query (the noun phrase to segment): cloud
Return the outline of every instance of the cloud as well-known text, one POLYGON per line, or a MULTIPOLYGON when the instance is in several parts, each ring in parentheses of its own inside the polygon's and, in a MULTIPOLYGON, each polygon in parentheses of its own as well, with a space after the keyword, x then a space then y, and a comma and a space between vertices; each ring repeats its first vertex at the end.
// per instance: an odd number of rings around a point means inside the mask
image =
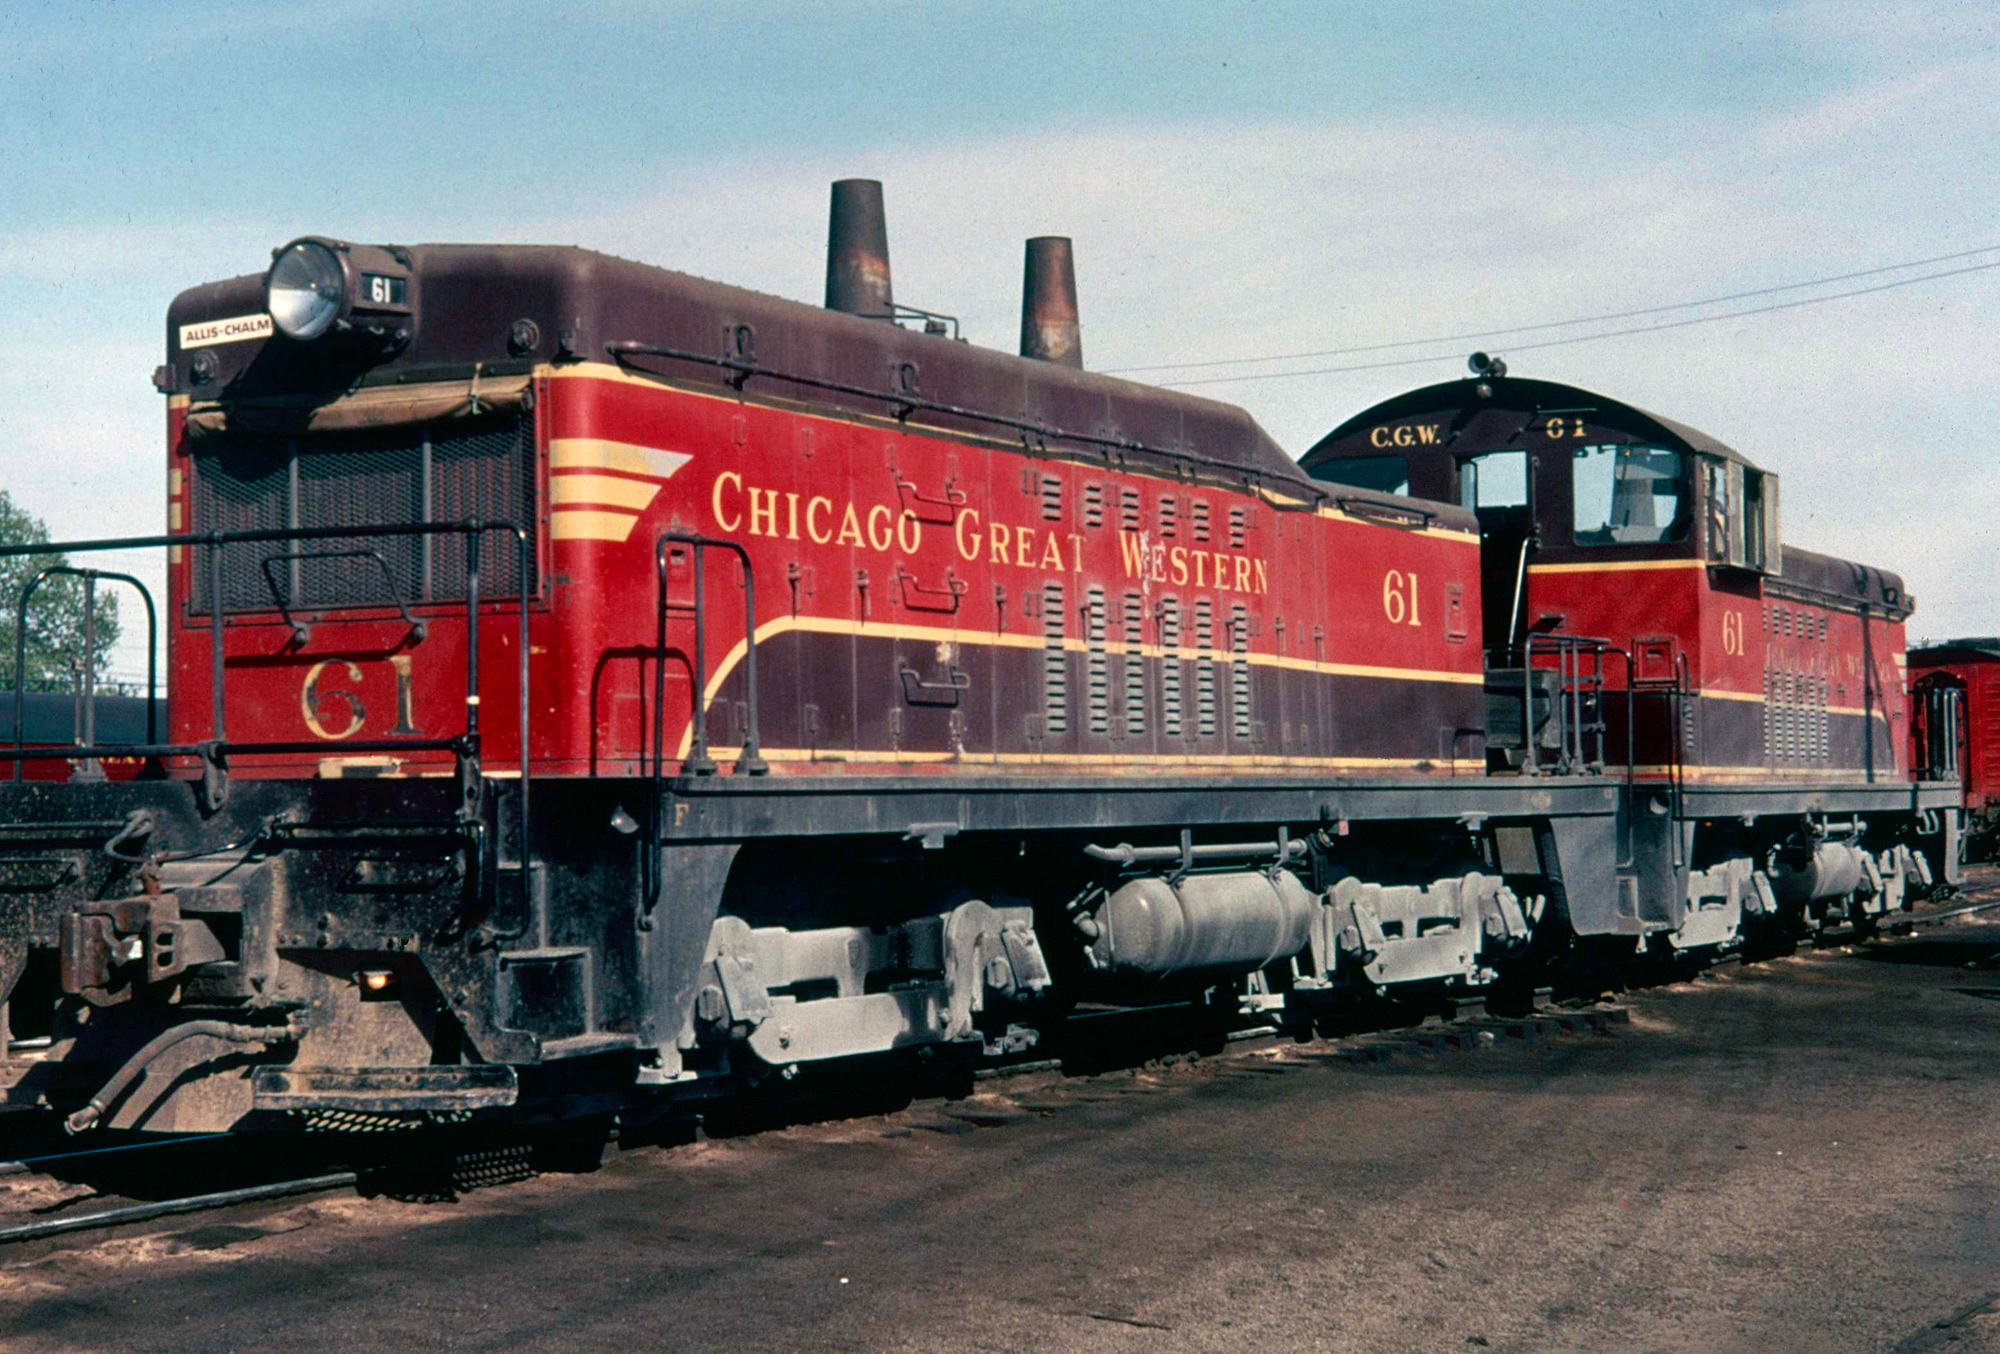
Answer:
POLYGON ((1964 90, 1964 79, 1974 72, 1962 66, 1936 68, 1912 74, 1901 74, 1860 90, 1845 90, 1817 101, 1809 108, 1768 121, 1755 137, 1758 150, 1771 154, 1797 155, 1816 151, 1827 142, 1873 131, 1879 134, 1888 124, 1914 111, 1928 118, 1935 116, 1938 93, 1964 90))
MULTIPOLYGON (((1662 137, 1651 125, 1530 130, 1428 115, 1087 134, 1016 133, 953 144, 785 154, 765 149, 674 168, 652 183, 607 184, 562 210, 527 215, 487 202, 390 201, 360 223, 373 238, 460 238, 575 243, 814 303, 821 293, 828 181, 857 173, 885 180, 898 299, 959 315, 973 341, 1008 349, 1017 335, 1022 239, 1047 232, 1076 237, 1086 359, 1097 368, 1345 348, 1672 303, 1985 244, 1943 168, 1992 181, 1995 114, 1961 107, 1962 82, 1940 77, 1915 98, 1860 88, 1842 125, 1833 98, 1751 122, 1719 112, 1662 137), (1854 190, 1856 172, 1890 153, 1938 186, 1880 201, 1854 190), (1824 147, 1821 161, 1779 173, 1767 142, 1824 147), (1950 125, 1924 126, 1922 110, 1950 96, 1950 125), (1858 132, 1885 124, 1899 129, 1893 147, 1858 132)), ((1784 476, 1789 540, 1903 571, 1933 633, 1997 629, 1965 559, 1994 545, 1989 517, 2000 485, 1969 457, 2000 416, 1989 368, 1996 272, 1784 314, 1522 354, 1514 370, 1602 391, 1707 430, 1784 476)), ((56 361, 0 372, 0 398, 27 414, 0 466, 76 454, 80 467, 35 473, 37 506, 62 533, 151 528, 158 519, 159 408, 147 387, 166 299, 181 286, 253 269, 296 225, 252 212, 246 220, 128 221, 0 243, 0 300, 20 326, 49 335, 56 361)), ((1431 366, 1202 387, 1201 394, 1241 401, 1294 453, 1358 410, 1407 387, 1458 376, 1465 350, 1497 341, 1438 346, 1450 359, 1431 366)))
MULTIPOLYGON (((1972 244, 1957 193, 1901 200, 1878 218, 1857 209, 1830 223, 1754 153, 1765 128, 1703 124, 1647 158, 1595 130, 1527 133, 1416 118, 1361 125, 1275 126, 1092 136, 1013 136, 945 148, 725 164, 608 208, 546 223, 562 237, 811 301, 819 297, 827 181, 857 171, 884 178, 899 298, 961 315, 974 341, 1010 347, 1017 323, 1021 239, 1036 233, 1076 236, 1086 358, 1097 368, 1358 346, 1676 302, 1874 266, 1972 244)), ((2000 478, 1967 462, 2000 409, 1990 378, 1990 316, 2000 272, 1787 312, 1522 355, 1516 371, 1581 384, 1704 428, 1784 476, 1792 541, 1904 571, 1938 632, 1996 627, 1963 561, 1995 543, 1985 518, 2000 498, 2000 478)), ((1463 354, 1433 366, 1200 388, 1197 393, 1240 401, 1295 453, 1346 417, 1400 389, 1459 375, 1463 354)), ((1902 136, 1896 153, 1918 161, 1953 157, 1966 125, 1902 136)), ((1906 117, 1912 105, 1887 99, 1870 116, 1906 117)))

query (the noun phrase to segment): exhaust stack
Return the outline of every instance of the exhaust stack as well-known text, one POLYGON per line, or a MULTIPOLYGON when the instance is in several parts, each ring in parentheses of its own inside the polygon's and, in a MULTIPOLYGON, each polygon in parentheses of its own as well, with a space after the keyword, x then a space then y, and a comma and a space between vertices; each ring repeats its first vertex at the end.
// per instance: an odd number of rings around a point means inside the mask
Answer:
POLYGON ((861 316, 884 317, 891 315, 893 302, 882 187, 878 180, 846 179, 833 182, 829 223, 825 308, 861 316))
POLYGON ((1043 236, 1026 240, 1020 355, 1079 369, 1083 367, 1072 244, 1069 237, 1043 236))

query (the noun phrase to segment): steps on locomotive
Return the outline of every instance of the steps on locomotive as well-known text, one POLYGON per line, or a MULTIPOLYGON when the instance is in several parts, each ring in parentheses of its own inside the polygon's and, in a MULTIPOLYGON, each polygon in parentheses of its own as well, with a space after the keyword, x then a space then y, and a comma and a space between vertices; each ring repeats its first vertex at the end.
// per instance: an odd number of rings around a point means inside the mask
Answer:
POLYGON ((1559 673, 1542 669, 1529 673, 1520 668, 1488 668, 1485 675, 1486 745, 1490 770, 1518 771, 1528 764, 1531 740, 1537 756, 1553 755, 1561 747, 1561 735, 1557 723, 1559 673))
POLYGON ((1484 681, 1488 769, 1495 772, 1520 772, 1532 764, 1541 770, 1582 771, 1602 770, 1605 727, 1601 694, 1593 687, 1565 683, 1562 673, 1554 669, 1488 666, 1484 681))

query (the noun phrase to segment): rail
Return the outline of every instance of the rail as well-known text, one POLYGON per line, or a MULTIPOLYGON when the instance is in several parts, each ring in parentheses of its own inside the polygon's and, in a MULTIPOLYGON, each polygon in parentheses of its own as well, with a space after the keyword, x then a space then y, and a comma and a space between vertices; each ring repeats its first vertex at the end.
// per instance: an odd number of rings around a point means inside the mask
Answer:
POLYGON ((0 1227, 0 1244, 53 1238, 57 1236, 218 1209, 241 1204, 329 1191, 356 1185, 362 1178, 358 1171, 341 1171, 331 1173, 159 1201, 124 1205, 56 1218, 39 1220, 0 1227))
POLYGON ((653 764, 656 783, 664 778, 664 746, 665 660, 667 650, 668 578, 669 547, 676 544, 690 546, 692 559, 694 636, 692 718, 689 755, 682 764, 686 774, 713 775, 718 768, 709 753, 706 707, 706 645, 705 550, 712 547, 727 550, 737 557, 743 570, 747 724, 743 746, 733 774, 756 775, 768 773, 768 765, 760 755, 754 583, 753 565, 746 550, 735 541, 672 531, 663 533, 656 542, 657 622, 653 764))
MULTIPOLYGON (((292 754, 324 751, 324 742, 229 740, 227 726, 223 561, 231 546, 386 537, 456 535, 466 540, 466 681, 464 730, 459 735, 343 740, 342 752, 451 751, 460 785, 462 821, 478 813, 481 735, 480 663, 481 542, 489 532, 513 536, 519 586, 517 610, 518 726, 520 757, 520 828, 523 844, 530 840, 530 777, 528 773, 530 720, 529 618, 532 536, 517 523, 468 519, 455 522, 360 525, 144 536, 0 547, 0 558, 172 547, 204 550, 210 613, 210 738, 194 743, 159 742, 150 704, 148 742, 100 746, 88 741, 64 749, 65 759, 86 760, 104 757, 201 758, 205 797, 216 808, 227 795, 227 761, 232 754, 292 754)), ((43 578, 56 571, 80 572, 59 564, 43 570, 25 587, 17 607, 15 691, 16 729, 12 748, 0 748, 0 761, 12 761, 14 781, 23 781, 25 761, 50 755, 46 749, 26 746, 24 720, 26 676, 22 659, 26 602, 43 578)), ((135 578, 85 570, 138 585, 153 622, 152 597, 135 578)))
MULTIPOLYGON (((390 566, 380 551, 369 548, 308 552, 292 551, 265 556, 259 563, 274 606, 287 626, 292 629, 296 642, 302 644, 309 642, 311 623, 295 618, 271 568, 273 564, 282 561, 291 566, 295 576, 299 563, 315 560, 358 559, 372 561, 381 571, 390 600, 407 626, 414 641, 420 642, 427 636, 427 627, 410 612, 408 604, 396 588, 390 566)), ((356 605, 373 605, 356 600, 356 605)))

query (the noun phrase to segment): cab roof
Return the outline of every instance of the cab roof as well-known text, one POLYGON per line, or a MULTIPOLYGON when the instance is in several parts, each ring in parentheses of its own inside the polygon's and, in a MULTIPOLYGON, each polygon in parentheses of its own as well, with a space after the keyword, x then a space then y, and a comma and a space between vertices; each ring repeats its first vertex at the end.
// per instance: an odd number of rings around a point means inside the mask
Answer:
POLYGON ((1590 411, 1595 424, 1617 426, 1671 449, 1698 452, 1761 469, 1738 451, 1709 434, 1612 397, 1572 385, 1520 377, 1469 377, 1403 392, 1355 414, 1318 441, 1302 460, 1302 465, 1344 454, 1333 449, 1343 440, 1370 427, 1414 414, 1457 410, 1456 427, 1483 410, 1514 410, 1531 417, 1538 413, 1590 411))

